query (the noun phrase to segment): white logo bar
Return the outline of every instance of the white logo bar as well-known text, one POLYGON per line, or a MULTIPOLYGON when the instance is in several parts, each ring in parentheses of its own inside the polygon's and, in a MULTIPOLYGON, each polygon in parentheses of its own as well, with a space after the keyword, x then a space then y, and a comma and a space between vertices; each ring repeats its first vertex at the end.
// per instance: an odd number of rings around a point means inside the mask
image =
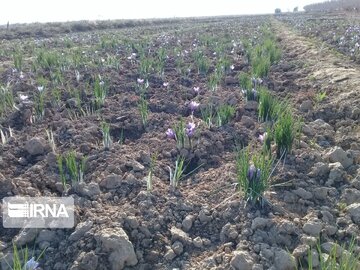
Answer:
POLYGON ((3 200, 3 224, 4 228, 21 228, 25 227, 30 228, 70 228, 74 227, 74 199, 71 197, 5 197, 3 200))

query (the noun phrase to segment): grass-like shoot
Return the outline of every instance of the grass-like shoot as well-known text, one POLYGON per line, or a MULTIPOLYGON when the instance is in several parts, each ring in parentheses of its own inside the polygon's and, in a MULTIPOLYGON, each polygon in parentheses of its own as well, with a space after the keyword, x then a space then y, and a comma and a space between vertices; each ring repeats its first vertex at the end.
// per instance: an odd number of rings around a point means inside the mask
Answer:
POLYGON ((100 80, 100 78, 96 78, 94 87, 93 92, 94 90, 95 105, 96 109, 100 109, 104 104, 107 93, 105 82, 100 80))
POLYGON ((301 128, 300 121, 295 118, 292 112, 288 109, 285 109, 280 115, 274 126, 274 137, 277 149, 277 157, 279 158, 282 156, 286 157, 287 154, 291 151, 295 138, 299 135, 301 128))
POLYGON ((271 174, 273 161, 268 155, 262 154, 255 154, 251 156, 248 149, 242 149, 237 155, 237 161, 236 159, 237 169, 237 177, 238 183, 243 193, 246 200, 251 202, 254 205, 258 204, 263 205, 263 194, 269 187, 269 179, 271 174))
POLYGON ((138 104, 138 109, 140 113, 141 118, 143 126, 144 127, 146 127, 148 119, 148 112, 149 114, 148 107, 148 103, 144 96, 145 95, 140 95, 140 98, 138 104))
POLYGON ((85 168, 86 158, 82 157, 80 161, 78 161, 76 153, 73 151, 71 151, 65 155, 59 155, 57 158, 58 169, 59 171, 61 181, 64 187, 66 187, 66 184, 68 179, 73 183, 82 182, 84 179, 85 168))
POLYGON ((112 140, 110 134, 110 126, 109 124, 104 122, 103 124, 102 122, 101 129, 103 137, 103 145, 105 150, 109 150, 110 149, 112 144, 112 140))
POLYGON ((177 159, 175 162, 175 168, 173 171, 169 166, 170 180, 170 186, 174 189, 177 187, 178 183, 183 177, 184 172, 186 168, 186 166, 184 166, 185 158, 180 156, 179 155, 177 159))

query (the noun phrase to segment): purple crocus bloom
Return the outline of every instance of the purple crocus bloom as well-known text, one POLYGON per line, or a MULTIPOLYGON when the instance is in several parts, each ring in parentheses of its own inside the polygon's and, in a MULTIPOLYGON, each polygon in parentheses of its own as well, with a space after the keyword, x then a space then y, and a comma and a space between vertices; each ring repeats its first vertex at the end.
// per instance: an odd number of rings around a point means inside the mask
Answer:
POLYGON ((260 134, 258 138, 261 143, 263 143, 266 138, 267 134, 267 132, 266 132, 262 134, 260 134))
POLYGON ((259 180, 260 180, 261 174, 261 170, 259 169, 257 169, 256 178, 254 179, 259 180))
POLYGON ((195 123, 189 122, 186 126, 186 127, 185 131, 187 136, 190 137, 192 137, 194 135, 195 131, 195 123))
POLYGON ((176 139, 176 135, 174 131, 175 130, 173 130, 169 128, 166 132, 167 137, 170 139, 176 139))
POLYGON ((255 77, 252 77, 251 80, 254 86, 255 86, 257 81, 255 77))
POLYGON ((254 178, 254 174, 256 174, 256 168, 253 164, 251 165, 250 166, 248 170, 247 176, 249 181, 250 181, 254 178))
POLYGON ((258 92, 254 89, 252 89, 252 93, 254 98, 256 99, 257 98, 258 92))
POLYGON ((257 78, 253 77, 251 80, 253 84, 253 85, 256 89, 257 85, 262 84, 263 80, 261 78, 257 78))
POLYGON ((195 101, 191 101, 189 105, 190 110, 193 112, 198 108, 200 104, 199 103, 195 101))
POLYGON ((39 264, 35 259, 33 256, 29 261, 26 262, 25 266, 25 270, 35 270, 39 265, 39 264))

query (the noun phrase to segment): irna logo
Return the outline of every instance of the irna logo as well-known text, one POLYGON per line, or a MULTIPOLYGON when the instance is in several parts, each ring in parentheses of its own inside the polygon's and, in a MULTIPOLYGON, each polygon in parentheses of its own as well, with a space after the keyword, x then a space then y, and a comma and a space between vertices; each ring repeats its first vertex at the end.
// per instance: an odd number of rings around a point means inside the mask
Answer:
POLYGON ((72 228, 74 225, 74 199, 71 197, 7 197, 3 199, 3 226, 6 228, 21 228, 25 227, 32 228, 72 228))

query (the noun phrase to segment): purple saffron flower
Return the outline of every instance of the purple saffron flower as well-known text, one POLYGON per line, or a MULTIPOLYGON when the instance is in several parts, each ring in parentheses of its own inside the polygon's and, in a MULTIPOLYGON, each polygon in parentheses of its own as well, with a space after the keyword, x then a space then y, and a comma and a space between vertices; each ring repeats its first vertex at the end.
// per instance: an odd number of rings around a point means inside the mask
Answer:
POLYGON ((194 135, 195 131, 195 123, 189 122, 186 126, 186 127, 185 131, 187 136, 190 137, 192 137, 194 135))
POLYGON ((198 108, 200 104, 199 103, 195 101, 191 101, 189 105, 189 107, 192 113, 198 108))
POLYGON ((257 78, 253 77, 251 80, 254 87, 255 88, 258 86, 256 85, 262 84, 263 80, 261 78, 257 78))
POLYGON ((252 77, 251 79, 253 86, 254 84, 255 86, 257 81, 255 77, 252 77))
POLYGON ((257 169, 256 177, 255 178, 256 180, 260 180, 261 174, 261 170, 259 169, 257 169))
POLYGON ((29 261, 26 262, 25 266, 25 270, 35 270, 39 265, 39 264, 35 259, 33 256, 29 261))
POLYGON ((252 164, 252 166, 251 164, 248 170, 247 177, 249 182, 255 181, 259 181, 261 176, 261 170, 257 168, 252 164))
POLYGON ((255 100, 257 98, 258 92, 254 89, 252 89, 252 93, 255 100))
POLYGON ((254 178, 254 174, 256 174, 256 169, 254 165, 253 164, 251 165, 250 166, 248 170, 247 176, 249 181, 250 181, 254 178))
POLYGON ((265 141, 267 134, 267 132, 266 132, 262 134, 260 134, 258 138, 261 143, 263 143, 265 141))
POLYGON ((173 130, 169 128, 166 132, 167 137, 170 139, 176 139, 176 135, 174 131, 175 130, 173 130))

